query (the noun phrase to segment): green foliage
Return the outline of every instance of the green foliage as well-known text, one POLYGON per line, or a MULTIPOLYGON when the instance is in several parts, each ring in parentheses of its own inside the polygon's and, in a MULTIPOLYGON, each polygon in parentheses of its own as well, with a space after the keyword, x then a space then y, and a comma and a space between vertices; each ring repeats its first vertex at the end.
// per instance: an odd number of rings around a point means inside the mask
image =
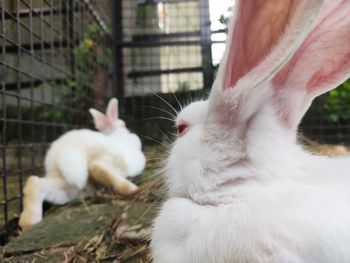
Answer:
POLYGON ((224 27, 224 28, 227 33, 228 29, 229 18, 230 20, 229 16, 223 14, 223 15, 220 16, 219 21, 224 27))
POLYGON ((349 108, 350 102, 350 79, 349 79, 337 88, 329 92, 329 93, 325 100, 324 105, 324 109, 328 117, 331 122, 338 122, 342 120, 350 120, 350 106, 349 108))
POLYGON ((84 38, 80 42, 72 51, 72 53, 75 65, 75 75, 74 79, 66 79, 65 84, 51 83, 43 83, 40 88, 53 90, 61 104, 65 108, 54 109, 56 108, 51 108, 44 111, 40 114, 40 118, 46 120, 50 120, 54 119, 59 122, 69 122, 74 117, 70 111, 70 108, 85 110, 89 105, 86 104, 86 99, 91 88, 91 84, 94 76, 99 67, 106 67, 111 63, 112 51, 110 47, 103 47, 99 46, 105 36, 105 32, 103 32, 97 24, 91 24, 89 26, 84 34, 84 38))

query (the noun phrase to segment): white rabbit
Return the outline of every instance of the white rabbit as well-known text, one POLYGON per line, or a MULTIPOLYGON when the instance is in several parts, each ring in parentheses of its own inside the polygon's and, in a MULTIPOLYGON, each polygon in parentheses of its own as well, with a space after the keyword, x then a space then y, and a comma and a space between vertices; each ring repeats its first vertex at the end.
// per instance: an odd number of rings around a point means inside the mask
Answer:
POLYGON ((172 149, 167 164, 165 174, 170 197, 165 203, 155 221, 151 244, 154 263, 350 263, 350 157, 337 158, 319 157, 303 151, 296 141, 296 133, 299 122, 315 97, 337 86, 350 76, 350 0, 242 0, 237 2, 234 16, 229 27, 227 48, 211 93, 207 101, 194 102, 181 111, 176 120, 179 136, 172 149))
POLYGON ((118 101, 115 99, 111 99, 107 108, 106 115, 94 109, 89 110, 94 119, 95 126, 100 132, 85 129, 69 131, 52 143, 45 157, 45 169, 46 175, 42 178, 35 176, 29 177, 24 188, 23 212, 22 212, 19 223, 23 230, 29 229, 35 224, 42 220, 42 204, 44 200, 57 204, 62 204, 66 203, 74 198, 86 188, 90 171, 91 176, 97 181, 101 183, 112 187, 118 192, 125 195, 132 194, 138 190, 138 187, 126 178, 135 176, 142 172, 145 166, 146 160, 141 148, 141 142, 138 136, 130 132, 126 127, 124 121, 118 118, 118 101))

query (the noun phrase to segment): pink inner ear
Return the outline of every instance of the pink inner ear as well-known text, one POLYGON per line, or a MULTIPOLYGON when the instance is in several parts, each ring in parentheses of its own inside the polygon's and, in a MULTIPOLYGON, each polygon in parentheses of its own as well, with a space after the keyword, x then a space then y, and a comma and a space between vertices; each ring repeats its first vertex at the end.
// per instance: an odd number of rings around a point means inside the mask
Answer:
POLYGON ((324 64, 324 68, 322 68, 315 72, 315 73, 312 77, 308 82, 307 85, 307 89, 309 92, 313 92, 317 90, 318 87, 322 87, 322 83, 323 85, 329 83, 330 83, 337 78, 338 73, 344 69, 345 68, 349 68, 350 60, 350 51, 342 57, 338 62, 338 65, 335 66, 335 68, 328 67, 324 64))
POLYGON ((108 116, 111 121, 113 121, 117 120, 118 116, 117 111, 114 107, 109 113, 109 114, 108 116))
POLYGON ((95 109, 90 109, 89 111, 93 118, 96 129, 104 133, 108 133, 113 127, 114 122, 110 122, 106 116, 102 113, 95 109))
POLYGON ((295 8, 297 1, 289 0, 254 0, 240 1, 237 11, 236 18, 232 23, 235 23, 233 32, 230 32, 228 42, 228 53, 226 67, 226 72, 223 84, 223 88, 234 87, 239 79, 245 75, 261 62, 269 53, 276 44, 282 35, 295 8))
POLYGON ((350 76, 350 1, 336 0, 327 0, 324 5, 316 21, 314 28, 309 34, 300 47, 290 60, 275 76, 272 81, 275 88, 275 96, 278 101, 279 109, 283 115, 283 122, 285 126, 292 127, 296 127, 309 105, 315 97, 330 90, 335 88, 350 76))
POLYGON ((118 103, 117 99, 113 98, 113 100, 112 98, 108 104, 107 109, 106 115, 109 120, 109 121, 113 123, 114 122, 118 119, 118 103))

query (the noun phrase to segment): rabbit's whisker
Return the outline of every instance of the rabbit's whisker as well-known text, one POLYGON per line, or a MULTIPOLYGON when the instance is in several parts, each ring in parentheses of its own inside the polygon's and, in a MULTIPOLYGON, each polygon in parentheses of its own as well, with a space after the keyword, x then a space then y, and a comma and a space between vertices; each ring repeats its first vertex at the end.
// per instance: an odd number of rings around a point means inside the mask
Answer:
POLYGON ((172 143, 172 141, 166 133, 160 128, 158 124, 156 124, 157 129, 158 129, 167 140, 169 143, 172 143))
POLYGON ((141 136, 146 139, 148 139, 157 143, 162 146, 166 148, 169 146, 155 139, 145 135, 142 134, 138 134, 141 136))
POLYGON ((171 122, 174 122, 174 120, 166 117, 158 116, 160 117, 151 117, 147 118, 139 119, 139 121, 151 120, 155 120, 160 119, 167 120, 171 122))
POLYGON ((155 109, 170 115, 171 116, 175 119, 176 119, 176 115, 175 115, 172 113, 159 107, 157 107, 146 105, 139 105, 139 107, 148 108, 155 109))
POLYGON ((144 88, 154 95, 160 99, 165 103, 173 110, 176 115, 178 115, 178 111, 167 101, 159 95, 153 91, 147 88, 144 88))
POLYGON ((182 106, 179 101, 177 97, 172 88, 170 88, 173 95, 178 104, 178 105, 182 111, 182 108, 183 110, 182 106))

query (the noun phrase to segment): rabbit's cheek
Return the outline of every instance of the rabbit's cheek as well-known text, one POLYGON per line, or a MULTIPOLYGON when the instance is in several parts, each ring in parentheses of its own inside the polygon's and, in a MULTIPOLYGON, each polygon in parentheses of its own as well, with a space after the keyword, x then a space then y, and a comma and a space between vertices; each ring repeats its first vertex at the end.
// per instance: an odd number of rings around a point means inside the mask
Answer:
POLYGON ((179 194, 179 190, 182 193, 187 192, 191 189, 197 187, 199 180, 198 176, 202 175, 202 170, 201 161, 203 157, 204 147, 201 142, 200 138, 202 133, 198 127, 193 127, 187 131, 185 136, 182 136, 178 138, 173 147, 169 158, 167 164, 166 175, 171 192, 179 194))

